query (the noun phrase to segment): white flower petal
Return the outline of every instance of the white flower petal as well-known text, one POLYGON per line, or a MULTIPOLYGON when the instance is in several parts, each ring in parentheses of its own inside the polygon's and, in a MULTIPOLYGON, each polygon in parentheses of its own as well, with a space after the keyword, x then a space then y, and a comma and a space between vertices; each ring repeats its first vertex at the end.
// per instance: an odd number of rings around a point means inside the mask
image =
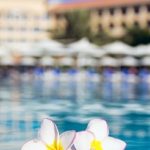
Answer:
POLYGON ((94 139, 94 136, 91 132, 87 131, 81 131, 83 132, 78 132, 76 135, 76 137, 74 141, 74 143, 72 149, 75 150, 73 149, 78 150, 90 150, 91 144, 94 139))
POLYGON ((101 141, 102 140, 109 135, 109 131, 108 126, 105 120, 99 119, 94 119, 90 121, 88 125, 87 130, 92 132, 94 135, 96 139, 101 141))
POLYGON ((44 142, 45 144, 50 146, 51 145, 58 142, 59 140, 59 133, 57 128, 54 122, 49 119, 44 119, 42 123, 41 128, 39 132, 40 140, 44 142))
POLYGON ((40 141, 32 140, 23 145, 22 149, 20 150, 47 150, 46 146, 40 141))
POLYGON ((64 149, 67 150, 71 147, 75 138, 76 134, 76 132, 74 131, 68 131, 63 133, 62 133, 60 137, 61 142, 64 149))
POLYGON ((103 140, 105 141, 102 141, 102 144, 103 150, 111 150, 109 149, 116 150, 124 150, 126 146, 126 143, 124 141, 110 137, 108 137, 103 140))

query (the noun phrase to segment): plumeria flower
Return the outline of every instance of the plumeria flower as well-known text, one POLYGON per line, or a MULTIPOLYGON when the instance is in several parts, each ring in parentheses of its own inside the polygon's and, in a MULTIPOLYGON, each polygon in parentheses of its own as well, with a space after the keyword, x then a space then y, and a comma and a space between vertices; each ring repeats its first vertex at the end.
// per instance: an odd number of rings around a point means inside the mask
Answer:
POLYGON ((37 140, 32 140, 23 145, 22 149, 20 150, 70 150, 70 146, 71 148, 76 135, 76 132, 74 131, 69 131, 65 132, 59 136, 59 133, 57 127, 54 122, 49 119, 44 119, 41 126, 39 133, 39 139, 37 140))
POLYGON ((74 141, 74 145, 72 146, 72 150, 124 150, 126 146, 126 143, 124 141, 110 137, 109 135, 109 131, 108 127, 107 122, 101 119, 93 119, 95 120, 91 120, 88 125, 87 130, 82 132, 78 132, 74 141))
POLYGON ((76 139, 75 137, 74 143, 71 148, 71 150, 90 150, 92 142, 93 140, 94 142, 94 134, 93 134, 89 131, 80 131, 82 132, 77 132, 76 135, 76 139))
POLYGON ((95 138, 91 145, 91 150, 111 150, 109 149, 116 150, 124 150, 126 146, 126 143, 124 141, 117 139, 114 138, 109 136, 109 129, 107 124, 105 120, 99 119, 93 119, 95 120, 91 120, 88 125, 87 130, 92 132, 94 134, 95 138))

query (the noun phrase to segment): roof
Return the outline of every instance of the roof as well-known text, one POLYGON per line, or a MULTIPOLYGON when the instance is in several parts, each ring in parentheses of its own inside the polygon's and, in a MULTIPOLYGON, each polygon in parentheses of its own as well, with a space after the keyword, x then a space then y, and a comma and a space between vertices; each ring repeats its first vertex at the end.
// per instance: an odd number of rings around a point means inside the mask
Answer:
POLYGON ((51 0, 47 1, 49 2, 49 10, 52 11, 56 12, 63 11, 68 11, 74 9, 86 9, 99 8, 114 7, 121 6, 125 6, 141 4, 150 4, 150 0, 51 0))

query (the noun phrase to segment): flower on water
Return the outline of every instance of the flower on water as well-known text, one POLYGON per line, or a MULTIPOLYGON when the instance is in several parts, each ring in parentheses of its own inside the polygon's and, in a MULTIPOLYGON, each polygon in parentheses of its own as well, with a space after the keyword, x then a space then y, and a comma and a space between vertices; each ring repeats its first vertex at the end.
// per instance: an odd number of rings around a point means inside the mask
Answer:
POLYGON ((90 121, 86 130, 81 132, 77 132, 73 131, 64 132, 60 137, 58 131, 58 130, 55 124, 49 119, 44 119, 39 133, 39 140, 32 140, 26 143, 22 148, 22 150, 124 150, 126 146, 126 143, 118 139, 113 138, 109 136, 109 130, 106 121, 105 121, 101 119, 95 119, 90 121))
POLYGON ((101 119, 95 119, 90 121, 86 130, 87 131, 78 132, 76 135, 76 139, 75 137, 74 143, 72 147, 72 150, 124 150, 126 146, 126 143, 124 141, 110 137, 109 135, 109 131, 108 127, 107 122, 101 119))
POLYGON ((32 140, 23 145, 22 149, 20 150, 69 150, 72 145, 76 135, 76 132, 74 131, 69 131, 65 132, 59 136, 59 133, 56 125, 49 119, 44 119, 41 126, 39 133, 39 139, 37 140, 32 140))

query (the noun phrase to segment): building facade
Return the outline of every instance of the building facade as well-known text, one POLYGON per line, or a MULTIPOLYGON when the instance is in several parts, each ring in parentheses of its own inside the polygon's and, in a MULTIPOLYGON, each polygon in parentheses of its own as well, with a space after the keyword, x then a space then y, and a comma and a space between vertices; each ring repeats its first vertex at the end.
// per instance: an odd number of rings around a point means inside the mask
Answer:
POLYGON ((0 0, 0 43, 6 42, 36 42, 42 40, 46 40, 52 37, 55 31, 61 32, 65 32, 66 27, 67 25, 67 21, 64 15, 69 11, 76 9, 86 9, 90 10, 91 14, 89 20, 90 25, 92 31, 96 33, 98 32, 105 31, 109 33, 110 35, 118 37, 124 34, 126 28, 133 26, 139 26, 145 28, 150 28, 150 1, 148 0, 105 0, 87 0, 73 1, 65 3, 51 3, 51 1, 56 2, 53 0, 0 0))
MULTIPOLYGON (((150 28, 150 1, 148 0, 94 0, 88 1, 82 0, 84 1, 64 4, 59 4, 49 7, 49 11, 55 16, 59 14, 67 13, 67 12, 72 10, 75 9, 86 9, 90 10, 91 14, 89 21, 91 28, 92 31, 96 33, 97 32, 105 31, 109 34, 114 37, 118 37, 122 36, 125 32, 127 27, 128 28, 129 28, 133 26, 138 26, 142 28, 150 28)), ((59 17, 58 20, 59 22, 59 17)))
POLYGON ((0 0, 0 43, 5 42, 27 42, 43 40, 48 39, 50 35, 49 33, 52 27, 51 21, 49 16, 48 13, 47 3, 43 0, 0 0))

